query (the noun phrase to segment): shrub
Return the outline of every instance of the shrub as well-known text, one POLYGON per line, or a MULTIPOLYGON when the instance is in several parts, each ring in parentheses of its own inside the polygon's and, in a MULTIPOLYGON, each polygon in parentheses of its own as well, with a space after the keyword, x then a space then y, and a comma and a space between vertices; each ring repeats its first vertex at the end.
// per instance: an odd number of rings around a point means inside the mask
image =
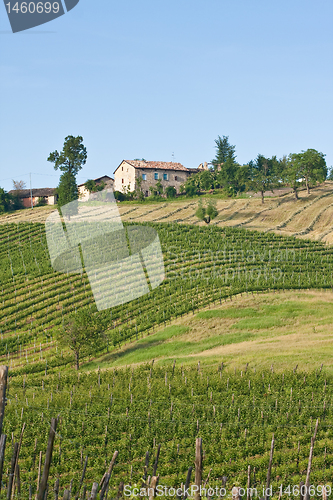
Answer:
POLYGON ((173 186, 168 186, 165 190, 167 197, 168 198, 175 198, 177 193, 176 190, 177 189, 173 186))

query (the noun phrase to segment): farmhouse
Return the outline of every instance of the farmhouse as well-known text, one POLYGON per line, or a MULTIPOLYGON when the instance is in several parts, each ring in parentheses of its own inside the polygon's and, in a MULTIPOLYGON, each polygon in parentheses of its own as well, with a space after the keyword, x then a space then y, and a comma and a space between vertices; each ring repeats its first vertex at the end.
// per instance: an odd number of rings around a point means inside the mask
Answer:
MULTIPOLYGON (((110 177, 106 175, 103 176, 95 179, 93 179, 96 185, 97 186, 104 182, 105 186, 105 188, 113 188, 114 186, 114 180, 110 177)), ((79 197, 79 201, 87 201, 89 198, 89 191, 85 188, 85 183, 81 183, 83 184, 78 185, 79 197)))
POLYGON ((54 188, 41 188, 37 189, 32 189, 30 192, 30 189, 12 190, 8 193, 12 195, 18 196, 22 203, 25 208, 31 207, 31 198, 33 206, 38 205, 36 204, 42 200, 46 204, 51 205, 55 205, 57 202, 57 196, 54 188))
POLYGON ((190 175, 198 170, 184 167, 182 164, 173 162, 148 161, 142 160, 123 160, 114 172, 114 190, 122 192, 133 191, 135 190, 137 179, 141 178, 141 189, 146 197, 150 195, 149 188, 156 185, 159 180, 164 189, 168 186, 174 186, 178 194, 180 191, 180 186, 185 183, 190 175))

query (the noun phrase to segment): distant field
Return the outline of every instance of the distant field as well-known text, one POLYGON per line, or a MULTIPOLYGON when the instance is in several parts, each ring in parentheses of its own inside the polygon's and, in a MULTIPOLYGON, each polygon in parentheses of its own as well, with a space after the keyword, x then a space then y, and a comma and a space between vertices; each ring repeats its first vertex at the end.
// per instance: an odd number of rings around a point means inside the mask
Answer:
MULTIPOLYGON (((265 203, 261 204, 261 199, 256 196, 249 198, 221 199, 216 196, 211 197, 217 201, 218 217, 210 224, 219 226, 240 227, 254 230, 265 231, 288 236, 294 235, 301 238, 308 238, 333 244, 333 182, 327 180, 325 183, 312 190, 309 196, 305 190, 299 192, 299 200, 295 201, 293 193, 289 193, 279 196, 271 195, 265 198, 265 203)), ((178 200, 144 204, 126 203, 119 203, 119 209, 123 221, 134 222, 150 221, 155 222, 178 222, 199 225, 205 225, 194 216, 198 205, 198 198, 186 200, 178 200)), ((54 207, 44 207, 32 209, 27 209, 7 215, 0 216, 0 224, 15 222, 44 222, 54 207)))

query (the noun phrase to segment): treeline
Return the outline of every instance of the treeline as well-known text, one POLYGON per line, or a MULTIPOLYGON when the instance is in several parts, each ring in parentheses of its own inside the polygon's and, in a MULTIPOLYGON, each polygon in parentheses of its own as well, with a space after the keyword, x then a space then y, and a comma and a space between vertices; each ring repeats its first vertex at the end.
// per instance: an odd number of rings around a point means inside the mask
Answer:
POLYGON ((23 206, 18 194, 11 194, 7 192, 2 188, 0 186, 0 214, 3 213, 23 208, 23 206))
POLYGON ((216 141, 216 157, 212 160, 210 168, 201 171, 190 177, 182 187, 182 191, 189 196, 193 196, 199 192, 220 189, 229 197, 248 190, 261 193, 262 201, 264 203, 264 192, 283 187, 290 187, 293 191, 296 199, 298 199, 298 192, 301 187, 305 186, 310 194, 310 188, 315 186, 319 182, 323 182, 327 177, 327 168, 324 154, 313 149, 291 154, 280 159, 275 156, 269 158, 260 154, 253 160, 244 165, 240 165, 236 160, 235 147, 229 143, 228 136, 218 137, 216 141))

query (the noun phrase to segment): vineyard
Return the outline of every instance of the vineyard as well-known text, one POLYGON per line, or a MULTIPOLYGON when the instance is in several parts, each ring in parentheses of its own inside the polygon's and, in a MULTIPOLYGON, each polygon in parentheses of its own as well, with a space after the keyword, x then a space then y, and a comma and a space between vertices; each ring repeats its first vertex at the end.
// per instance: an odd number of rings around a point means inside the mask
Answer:
MULTIPOLYGON (((3 432, 8 436, 2 482, 7 487, 11 465, 10 436, 13 444, 19 442, 24 423, 19 459, 19 482, 16 487, 24 499, 37 492, 51 419, 59 416, 49 480, 50 485, 59 480, 60 490, 69 489, 74 499, 87 455, 88 457, 84 483, 90 489, 94 481, 100 481, 116 449, 120 453, 113 469, 109 493, 114 499, 120 482, 139 484, 153 474, 159 445, 158 473, 162 484, 173 486, 185 483, 188 468, 194 464, 196 438, 203 438, 203 480, 214 488, 227 476, 227 487, 246 485, 249 464, 252 472, 251 484, 265 486, 272 434, 276 440, 271 478, 274 491, 282 484, 296 484, 305 479, 311 440, 317 418, 319 423, 311 474, 311 484, 331 484, 333 457, 331 433, 332 423, 332 376, 320 364, 306 373, 294 366, 281 370, 273 363, 270 370, 258 370, 245 364, 230 370, 228 363, 200 364, 197 357, 189 363, 182 363, 182 352, 162 363, 151 361, 127 367, 104 370, 74 372, 72 355, 58 343, 65 316, 83 306, 97 311, 86 272, 80 274, 55 272, 51 267, 43 223, 24 222, 0 224, 0 364, 9 366, 10 376, 3 432)), ((269 291, 302 290, 332 290, 333 249, 319 241, 282 236, 273 232, 251 231, 243 227, 207 226, 162 222, 145 222, 134 218, 135 210, 127 206, 133 217, 133 223, 151 226, 158 232, 163 252, 166 278, 158 288, 131 302, 98 313, 108 340, 92 362, 98 364, 101 357, 117 353, 126 346, 133 347, 169 324, 183 318, 196 317, 204 309, 222 306, 237 296, 251 297, 255 294, 269 291)), ((233 334, 231 342, 238 343, 245 338, 240 330, 233 334)))
MULTIPOLYGON (((99 313, 108 337, 106 349, 115 349, 125 342, 138 339, 156 327, 182 315, 192 313, 212 303, 221 303, 236 294, 267 290, 323 288, 329 290, 332 286, 332 272, 333 250, 322 243, 250 231, 244 229, 211 227, 194 227, 187 225, 161 223, 152 225, 158 232, 163 250, 166 278, 160 287, 133 301, 99 313)), ((65 315, 84 305, 95 311, 94 301, 86 274, 58 273, 51 268, 43 224, 25 224, 2 225, 0 231, 1 251, 0 274, 1 278, 0 359, 23 373, 43 371, 47 368, 52 369, 69 362, 68 353, 58 349, 54 333, 56 327, 61 327, 65 315)))
MULTIPOLYGON (((161 368, 152 363, 140 367, 91 373, 56 373, 52 375, 14 376, 9 382, 4 428, 4 433, 15 442, 19 442, 22 427, 26 422, 19 459, 21 498, 28 498, 29 489, 34 495, 37 489, 39 464, 43 462, 51 418, 59 418, 54 444, 53 457, 49 480, 50 488, 59 479, 61 489, 71 489, 73 497, 78 490, 84 462, 88 458, 84 484, 90 489, 94 481, 100 481, 116 449, 119 453, 110 484, 110 499, 115 497, 120 482, 139 486, 153 474, 159 444, 158 472, 161 484, 178 487, 185 482, 187 470, 194 462, 196 437, 203 439, 203 478, 211 488, 221 487, 222 476, 227 477, 227 486, 246 486, 248 467, 251 467, 251 485, 261 491, 266 483, 271 438, 274 433, 275 447, 271 476, 271 484, 275 494, 281 485, 299 485, 306 474, 311 438, 318 418, 319 424, 311 472, 311 485, 331 484, 333 465, 332 427, 333 415, 332 405, 333 381, 320 366, 311 373, 299 373, 296 367, 284 373, 275 373, 274 369, 258 372, 245 366, 232 372, 226 370, 222 363, 214 367, 197 366, 185 367, 174 362, 161 368)), ((10 446, 3 470, 10 467, 10 446)), ((3 478, 4 485, 9 479, 3 478)))

